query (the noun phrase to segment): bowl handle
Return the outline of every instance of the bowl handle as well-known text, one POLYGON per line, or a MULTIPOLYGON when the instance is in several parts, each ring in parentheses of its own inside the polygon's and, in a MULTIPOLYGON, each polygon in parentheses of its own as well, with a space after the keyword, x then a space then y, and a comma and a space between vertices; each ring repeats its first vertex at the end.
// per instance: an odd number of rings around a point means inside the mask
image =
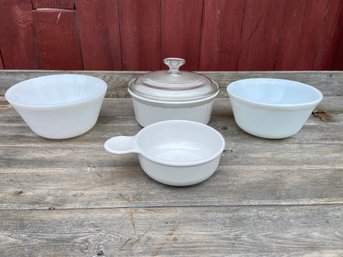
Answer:
POLYGON ((136 140, 136 136, 128 137, 130 136, 116 136, 118 137, 113 137, 107 140, 104 145, 105 150, 111 153, 116 154, 136 153, 141 153, 140 149, 137 144, 136 140))

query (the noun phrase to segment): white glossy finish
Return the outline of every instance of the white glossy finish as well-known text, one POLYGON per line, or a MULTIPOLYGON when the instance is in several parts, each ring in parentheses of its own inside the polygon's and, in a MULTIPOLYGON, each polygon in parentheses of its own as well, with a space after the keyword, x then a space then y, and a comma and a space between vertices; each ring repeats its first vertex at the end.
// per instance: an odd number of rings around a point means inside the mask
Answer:
POLYGON ((62 74, 60 75, 44 76, 24 81, 17 84, 8 89, 5 95, 6 99, 17 111, 32 130, 35 133, 43 137, 53 139, 62 139, 74 137, 83 134, 92 128, 96 123, 101 107, 107 88, 107 84, 102 80, 91 76, 71 74, 62 74))
POLYGON ((225 146, 225 141, 221 134, 214 129, 204 124, 192 121, 178 120, 172 120, 155 123, 142 129, 138 134, 132 137, 119 136, 107 140, 104 146, 107 151, 114 154, 138 153, 140 163, 143 169, 151 178, 162 183, 175 186, 187 186, 202 182, 208 178, 215 172, 218 167, 220 158, 225 146))
POLYGON ((214 100, 214 99, 217 94, 206 99, 196 101, 184 102, 171 102, 171 103, 159 101, 155 101, 144 99, 135 95, 131 94, 132 96, 134 110, 136 119, 139 124, 144 127, 157 122, 169 120, 188 120, 202 123, 206 124, 210 121, 214 100))
POLYGON ((265 138, 276 139, 285 138, 293 135, 300 131, 306 121, 316 106, 322 99, 322 93, 318 90, 306 84, 294 81, 280 79, 264 78, 256 78, 252 79, 247 79, 236 81, 228 85, 227 89, 230 99, 236 123, 240 128, 249 133, 256 136, 265 138))

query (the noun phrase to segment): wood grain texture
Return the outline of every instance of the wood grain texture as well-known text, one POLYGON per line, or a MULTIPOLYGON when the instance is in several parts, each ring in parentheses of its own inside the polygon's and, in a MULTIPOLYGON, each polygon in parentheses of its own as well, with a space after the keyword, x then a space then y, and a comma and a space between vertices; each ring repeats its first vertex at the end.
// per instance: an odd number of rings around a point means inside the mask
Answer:
POLYGON ((65 9, 75 9, 74 0, 32 0, 33 7, 34 9, 43 8, 48 8, 65 9))
MULTIPOLYGON (((226 150, 222 156, 219 169, 211 179, 197 186, 178 189, 158 184, 149 178, 140 168, 136 155, 111 155, 104 151, 103 143, 112 136, 136 134, 140 129, 134 117, 131 99, 106 99, 99 119, 94 129, 82 136, 69 140, 57 141, 44 139, 34 135, 12 108, 1 112, 0 173, 3 179, 0 183, 0 209, 46 209, 50 207, 58 209, 83 208, 103 208, 157 206, 192 206, 275 205, 287 205, 343 203, 342 178, 343 162, 341 157, 343 137, 341 130, 343 122, 343 101, 339 96, 335 111, 328 111, 335 121, 325 122, 313 116, 309 119, 304 127, 296 136, 283 140, 264 140, 249 135, 240 130, 234 122, 228 99, 217 99, 210 124, 224 136, 226 143, 226 150), (189 195, 193 195, 190 202, 189 195)), ((324 102, 321 108, 325 110, 331 109, 324 102)))
POLYGON ((240 51, 240 43, 239 39, 241 35, 242 27, 242 23, 244 15, 245 1, 238 0, 230 1, 221 0, 221 1, 214 0, 204 1, 203 27, 202 31, 200 55, 200 70, 236 70, 240 51))
POLYGON ((37 40, 38 49, 39 65, 41 69, 79 70, 83 68, 82 65, 81 52, 79 40, 76 29, 76 23, 75 12, 70 10, 55 10, 51 9, 47 10, 38 10, 40 9, 34 11, 34 23, 37 40))
MULTIPOLYGON (((290 69, 295 70, 309 70, 314 67, 316 55, 318 50, 318 46, 322 43, 321 40, 326 40, 320 38, 322 30, 325 30, 325 17, 327 13, 328 2, 332 2, 327 0, 311 1, 301 1, 291 0, 287 2, 284 19, 284 23, 282 28, 283 32, 280 39, 278 54, 275 63, 275 69, 278 70, 290 69)), ((315 68, 319 68, 316 64, 315 68)))
POLYGON ((317 50, 312 69, 316 70, 323 69, 328 70, 332 68, 332 64, 336 55, 337 49, 339 42, 339 37, 343 31, 343 1, 337 0, 332 1, 328 0, 323 21, 321 24, 320 36, 318 40, 316 48, 317 50), (331 27, 333 29, 327 29, 331 27))
MULTIPOLYGON (((315 71, 299 72, 278 71, 274 72, 201 72, 214 80, 219 84, 220 90, 218 97, 227 97, 226 87, 230 83, 239 79, 265 77, 288 79, 298 81, 309 84, 317 88, 326 96, 343 96, 343 73, 340 71, 315 71)), ((143 74, 145 72, 119 71, 114 72, 100 71, 29 71, 7 71, 3 72, 0 72, 0 96, 4 95, 5 90, 16 83, 31 78, 50 74, 65 73, 69 73, 86 74, 96 76, 107 82, 109 87, 107 91, 106 97, 130 97, 127 89, 129 81, 134 78, 143 74)))
POLYGON ((339 27, 340 29, 338 33, 339 35, 338 43, 335 52, 335 56, 331 68, 335 70, 343 70, 343 12, 342 10, 340 18, 339 27))
POLYGON ((163 68, 162 58, 174 56, 186 58, 187 62, 185 70, 242 70, 317 70, 342 69, 343 51, 343 4, 341 0, 282 0, 278 1, 270 0, 148 0, 100 0, 1 0, 0 16, 0 42, 4 67, 8 69, 66 69, 63 65, 67 65, 68 69, 103 70, 153 70, 163 68), (63 31, 63 41, 59 32, 60 22, 56 22, 56 15, 51 15, 47 24, 48 29, 42 30, 43 24, 37 27, 33 18, 34 11, 46 11, 59 12, 74 11, 77 18, 63 18, 66 22, 63 31), (43 67, 39 65, 43 54, 43 67), (60 58, 65 61, 62 66, 60 58))
POLYGON ((239 58, 236 69, 239 70, 273 70, 274 62, 279 44, 280 40, 280 32, 282 29, 284 15, 287 1, 262 0, 263 1, 246 0, 245 3, 239 46, 240 44, 239 54, 239 58))
POLYGON ((76 0, 75 3, 77 10, 78 29, 79 29, 84 69, 89 70, 121 70, 121 50, 118 13, 118 1, 106 0, 99 1, 93 0, 90 1, 76 0))
POLYGON ((120 31, 122 59, 122 70, 159 70, 161 62, 161 11, 160 13, 161 5, 161 0, 152 0, 148 1, 140 0, 120 0, 119 3, 120 27, 120 31))
POLYGON ((198 70, 199 66, 201 33, 203 5, 203 1, 195 0, 163 0, 161 7, 161 24, 162 28, 161 35, 162 58, 171 57, 180 57, 186 59, 186 64, 181 68, 187 70, 198 70))
POLYGON ((109 82, 109 98, 105 99, 98 121, 94 128, 84 135, 69 140, 48 140, 35 135, 16 112, 3 98, 4 91, 12 84, 28 78, 57 73, 44 71, 0 71, 0 255, 21 257, 98 256, 341 256, 343 252, 342 238, 343 232, 343 161, 342 157, 343 145, 343 72, 284 72, 266 73, 206 72, 220 82, 221 94, 215 100, 212 118, 209 124, 223 135, 226 145, 218 169, 213 176, 204 182, 194 186, 177 188, 163 185, 152 180, 141 170, 136 154, 113 155, 106 152, 103 147, 104 141, 113 136, 136 134, 141 128, 135 120, 131 99, 126 95, 127 81, 142 72, 73 72, 97 76, 109 82), (260 76, 267 77, 283 77, 313 83, 327 94, 300 132, 289 138, 281 140, 270 140, 253 137, 241 131, 235 123, 228 97, 224 93, 226 83, 239 78, 260 76))
POLYGON ((20 1, 12 0, 0 0, 0 7, 0 47, 4 66, 8 69, 39 69, 36 51, 35 38, 33 26, 32 5, 31 0, 24 0, 20 1))
POLYGON ((96 256, 101 249, 103 256, 240 256, 337 256, 343 255, 342 236, 343 232, 342 205, 333 205, 323 208, 319 206, 297 207, 260 207, 174 208, 110 209, 97 210, 43 211, 0 211, 0 218, 7 221, 0 223, 0 252, 5 256, 13 255, 18 257, 27 256, 45 257, 66 256, 96 256))
POLYGON ((3 62, 2 58, 1 49, 0 50, 0 69, 4 69, 5 68, 3 62))

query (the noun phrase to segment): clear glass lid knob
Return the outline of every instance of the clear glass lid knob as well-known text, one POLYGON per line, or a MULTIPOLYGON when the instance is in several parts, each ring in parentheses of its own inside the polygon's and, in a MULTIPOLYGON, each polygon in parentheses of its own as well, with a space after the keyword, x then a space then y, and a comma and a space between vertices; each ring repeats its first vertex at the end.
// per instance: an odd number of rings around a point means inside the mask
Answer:
POLYGON ((162 61, 169 67, 169 69, 168 73, 171 74, 180 74, 180 72, 179 68, 183 65, 185 64, 185 60, 181 58, 166 58, 162 61))

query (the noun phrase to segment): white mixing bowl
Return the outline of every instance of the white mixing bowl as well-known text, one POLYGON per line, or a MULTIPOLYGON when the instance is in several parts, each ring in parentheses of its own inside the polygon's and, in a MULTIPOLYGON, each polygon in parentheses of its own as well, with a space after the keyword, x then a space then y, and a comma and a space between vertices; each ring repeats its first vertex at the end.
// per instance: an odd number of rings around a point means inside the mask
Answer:
POLYGON ((180 120, 169 120, 155 123, 144 128, 136 135, 131 137, 123 136, 114 137, 106 141, 104 146, 107 151, 115 154, 138 153, 140 164, 146 174, 155 180, 168 185, 179 186, 187 186, 202 182, 210 177, 215 172, 218 167, 220 158, 225 146, 225 141, 221 134, 214 129, 204 124, 192 121, 180 120))
POLYGON ((286 138, 295 134, 302 128, 304 124, 311 114, 314 109, 323 97, 321 92, 313 87, 306 84, 290 80, 266 78, 253 78, 251 79, 245 79, 236 81, 228 85, 227 90, 229 94, 235 120, 238 126, 246 132, 259 137, 274 139, 286 138))
POLYGON ((107 88, 107 84, 102 80, 91 76, 71 74, 62 74, 60 75, 45 76, 27 80, 19 83, 8 89, 5 95, 6 100, 13 106, 32 130, 34 132, 42 137, 54 139, 62 139, 74 137, 83 134, 92 128, 96 123, 102 104, 107 88))

